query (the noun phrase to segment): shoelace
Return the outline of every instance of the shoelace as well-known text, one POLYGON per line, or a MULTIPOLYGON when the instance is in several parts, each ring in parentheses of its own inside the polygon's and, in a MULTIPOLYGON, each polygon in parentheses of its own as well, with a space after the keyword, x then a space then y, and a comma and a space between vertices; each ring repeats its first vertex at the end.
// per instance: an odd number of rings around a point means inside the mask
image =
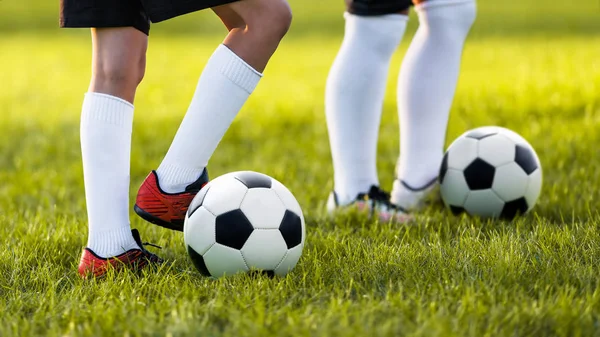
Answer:
POLYGON ((162 263, 163 261, 160 257, 155 254, 152 253, 145 249, 145 246, 151 246, 160 249, 162 249, 162 247, 148 242, 142 242, 140 246, 147 259, 152 262, 157 263, 162 263))
POLYGON ((161 260, 159 257, 145 249, 145 246, 151 246, 160 249, 162 249, 162 247, 148 242, 142 242, 141 239, 139 232, 137 229, 132 229, 132 235, 134 239, 145 255, 151 259, 157 261, 161 260))
POLYGON ((386 192, 377 186, 372 186, 367 196, 371 199, 382 203, 391 206, 390 199, 390 194, 386 192))
POLYGON ((160 249, 162 249, 162 247, 148 242, 144 242, 140 244, 144 246, 149 246, 154 247, 160 249))
POLYGON ((360 195, 358 199, 363 199, 366 201, 370 202, 371 212, 375 212, 376 209, 387 211, 396 211, 397 209, 390 201, 390 194, 380 188, 380 187, 373 185, 367 194, 360 195))
POLYGON ((135 241, 140 247, 141 248, 143 248, 143 246, 151 246, 161 249, 163 248, 159 246, 148 242, 142 242, 141 239, 139 232, 137 229, 131 229, 132 235, 135 241))

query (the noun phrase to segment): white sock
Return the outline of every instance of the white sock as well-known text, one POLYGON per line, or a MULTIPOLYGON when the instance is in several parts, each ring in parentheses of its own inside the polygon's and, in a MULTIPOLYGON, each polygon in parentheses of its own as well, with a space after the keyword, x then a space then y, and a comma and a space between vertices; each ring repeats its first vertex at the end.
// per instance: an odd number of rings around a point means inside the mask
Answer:
POLYGON ((245 62, 224 45, 220 45, 210 58, 200 78, 192 101, 168 152, 157 170, 160 186, 165 192, 175 193, 184 191, 186 186, 198 179, 225 133, 244 104, 257 85, 262 75, 245 62))
POLYGON ((86 200, 88 216, 89 233, 87 247, 101 257, 111 257, 119 255, 131 249, 139 248, 132 236, 129 219, 130 149, 134 106, 119 98, 104 94, 96 93, 86 93, 84 100, 81 118, 80 132, 86 200))
POLYGON ((399 164, 396 172, 397 177, 413 188, 421 188, 437 176, 443 153, 449 114, 456 88, 464 43, 476 15, 476 6, 474 0, 432 0, 415 7, 421 24, 406 54, 400 71, 398 87, 398 106, 401 131, 399 164))
POLYGON ((353 200, 359 193, 367 192, 371 186, 379 184, 376 165, 377 142, 384 96, 387 82, 390 60, 404 34, 408 19, 406 15, 395 14, 378 16, 359 16, 346 13, 345 36, 339 52, 331 68, 326 87, 326 114, 334 171, 334 187, 341 205, 353 200))

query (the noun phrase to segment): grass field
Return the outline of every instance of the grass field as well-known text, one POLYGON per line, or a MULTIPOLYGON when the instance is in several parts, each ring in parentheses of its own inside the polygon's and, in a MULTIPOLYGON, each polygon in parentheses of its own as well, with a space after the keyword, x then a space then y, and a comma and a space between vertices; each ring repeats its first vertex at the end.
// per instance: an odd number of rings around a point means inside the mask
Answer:
MULTIPOLYGON (((452 112, 448 142, 469 128, 492 124, 511 128, 525 136, 537 150, 544 168, 544 189, 534 213, 511 222, 481 220, 451 216, 439 206, 425 210, 419 223, 412 226, 383 225, 358 218, 325 219, 323 205, 333 181, 323 107, 324 80, 341 41, 343 1, 291 0, 296 15, 294 26, 267 70, 264 79, 229 131, 210 164, 211 176, 242 169, 264 172, 284 182, 298 197, 307 218, 307 246, 298 266, 286 279, 253 279, 243 276, 214 281, 200 277, 186 256, 182 235, 148 225, 132 214, 132 226, 140 229, 146 240, 165 247, 159 253, 171 263, 163 269, 140 278, 126 273, 100 281, 82 281, 75 272, 80 252, 86 240, 86 215, 78 133, 80 105, 89 80, 89 32, 56 29, 57 1, 0 1, 0 298, 0 336, 354 336, 600 336, 600 215, 596 208, 600 200, 600 3, 596 0, 581 0, 574 7, 561 3, 542 5, 536 0, 481 0, 478 20, 466 48, 458 92, 452 112)), ((203 65, 224 33, 216 19, 204 12, 153 27, 147 74, 136 101, 132 157, 132 196, 149 170, 156 167, 163 157, 183 115, 203 65)), ((397 69, 410 38, 406 38, 393 62, 380 137, 380 177, 385 187, 390 187, 399 146, 394 94, 397 69)))

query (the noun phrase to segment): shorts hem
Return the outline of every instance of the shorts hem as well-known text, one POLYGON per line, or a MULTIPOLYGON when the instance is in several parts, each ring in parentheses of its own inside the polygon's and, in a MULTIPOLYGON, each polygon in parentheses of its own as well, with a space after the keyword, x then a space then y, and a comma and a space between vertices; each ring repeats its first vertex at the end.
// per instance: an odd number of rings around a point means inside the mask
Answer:
POLYGON ((72 20, 65 19, 59 21, 59 27, 62 28, 119 28, 130 27, 134 28, 138 30, 146 35, 149 35, 149 31, 150 29, 149 25, 145 26, 132 24, 118 23, 105 23, 107 22, 99 23, 91 23, 86 21, 72 20))
POLYGON ((349 8, 347 11, 348 13, 359 16, 377 16, 393 14, 399 14, 404 11, 408 10, 413 6, 405 6, 401 7, 388 9, 363 9, 349 8))
POLYGON ((465 3, 471 3, 475 1, 473 0, 437 0, 435 1, 428 1, 418 4, 420 5, 415 6, 416 9, 424 9, 436 7, 440 7, 452 5, 459 5, 465 3))
POLYGON ((412 0, 351 0, 347 8, 347 12, 359 16, 378 16, 390 14, 400 14, 405 11, 410 9, 414 5, 412 0))

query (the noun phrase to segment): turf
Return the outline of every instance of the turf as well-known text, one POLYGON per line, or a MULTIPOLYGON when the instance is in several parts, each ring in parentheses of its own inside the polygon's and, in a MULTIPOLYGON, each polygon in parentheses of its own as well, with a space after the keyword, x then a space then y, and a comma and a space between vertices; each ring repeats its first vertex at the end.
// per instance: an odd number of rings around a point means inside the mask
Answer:
MULTIPOLYGON (((342 29, 341 1, 294 0, 295 25, 267 69, 266 76, 229 131, 209 165, 213 177, 234 170, 257 170, 281 180, 294 192, 303 207, 307 222, 307 245, 297 268, 283 280, 240 276, 215 281, 199 276, 186 255, 182 235, 148 225, 132 214, 132 226, 141 229, 144 239, 165 247, 160 253, 170 264, 140 277, 130 274, 111 275, 104 281, 83 281, 74 273, 86 235, 86 215, 78 137, 80 105, 89 79, 89 36, 85 31, 55 29, 57 4, 43 1, 0 1, 0 240, 0 336, 310 336, 600 336, 600 215, 596 209, 600 195, 600 150, 600 25, 597 0, 582 0, 576 6, 540 5, 537 0, 481 1, 478 21, 466 47, 458 92, 452 111, 448 142, 469 128, 485 125, 502 125, 523 134, 537 150, 544 168, 544 188, 535 212, 509 223, 451 216, 439 204, 423 211, 416 226, 391 226, 352 216, 327 219, 322 209, 333 180, 323 108, 324 81, 340 42, 342 29)), ((149 53, 149 69, 136 102, 132 158, 132 196, 149 170, 156 167, 165 153, 188 104, 201 69, 224 32, 208 13, 192 15, 154 27, 149 53)), ((383 186, 390 187, 398 149, 398 131, 394 97, 396 73, 408 42, 407 38, 393 61, 381 131, 379 169, 383 186)))

